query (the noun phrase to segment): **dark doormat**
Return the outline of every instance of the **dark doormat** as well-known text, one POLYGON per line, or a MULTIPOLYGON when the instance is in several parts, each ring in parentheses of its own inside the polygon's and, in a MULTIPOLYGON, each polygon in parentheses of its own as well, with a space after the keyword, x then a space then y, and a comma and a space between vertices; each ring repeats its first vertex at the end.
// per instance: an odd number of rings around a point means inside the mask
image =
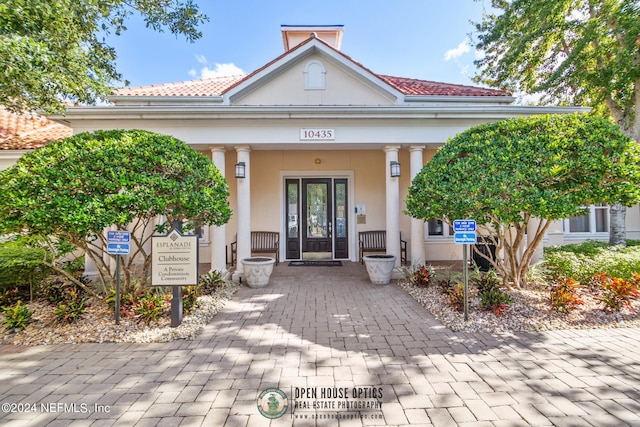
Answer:
POLYGON ((300 261, 293 261, 289 262, 289 266, 316 266, 327 267, 342 266, 342 261, 324 260, 302 260, 300 261))

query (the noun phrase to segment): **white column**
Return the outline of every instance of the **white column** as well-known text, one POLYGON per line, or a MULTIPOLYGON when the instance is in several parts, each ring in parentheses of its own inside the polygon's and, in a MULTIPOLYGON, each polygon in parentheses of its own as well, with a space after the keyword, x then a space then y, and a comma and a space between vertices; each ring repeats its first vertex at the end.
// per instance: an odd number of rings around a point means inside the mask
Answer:
MULTIPOLYGON (((424 221, 416 218, 411 218, 411 240, 410 245, 411 249, 411 265, 416 265, 420 263, 426 263, 426 259, 424 241, 424 221)), ((423 145, 419 146, 410 146, 410 176, 412 181, 424 166, 423 161, 423 151, 426 147, 423 145)))
MULTIPOLYGON (((533 239, 537 230, 541 222, 539 218, 530 218, 527 227, 527 242, 530 238, 533 239)), ((531 260, 531 265, 539 261, 543 258, 543 246, 542 241, 535 251, 531 260)))
MULTIPOLYGON (((83 275, 93 282, 98 282, 100 279, 100 273, 95 262, 89 256, 85 254, 84 271, 83 275)), ((90 242, 88 246, 93 246, 90 242)))
POLYGON ((385 159, 384 171, 386 180, 386 241, 387 253, 391 254, 396 256, 396 266, 400 266, 400 212, 399 205, 400 201, 399 194, 399 177, 390 177, 390 163, 393 161, 398 161, 398 152, 401 146, 385 146, 384 150, 386 154, 385 159))
MULTIPOLYGON (((210 260, 211 265, 210 270, 226 271, 226 225, 221 226, 213 226, 209 227, 209 235, 211 255, 210 260)), ((212 163, 219 171, 223 177, 226 177, 225 172, 225 148, 221 146, 211 148, 212 163)))
POLYGON ((250 189, 250 147, 246 146, 236 146, 237 158, 237 162, 245 162, 245 178, 237 178, 237 262, 237 268, 233 278, 236 280, 244 276, 243 267, 240 261, 251 256, 251 209, 250 204, 251 200, 250 189))

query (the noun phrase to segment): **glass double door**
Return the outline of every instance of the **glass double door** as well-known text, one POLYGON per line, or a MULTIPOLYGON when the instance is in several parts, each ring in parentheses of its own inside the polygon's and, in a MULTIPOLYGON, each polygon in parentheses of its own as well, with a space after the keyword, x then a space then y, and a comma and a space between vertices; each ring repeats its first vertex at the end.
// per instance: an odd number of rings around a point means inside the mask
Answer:
POLYGON ((286 179, 286 185, 287 195, 286 199, 287 222, 286 255, 288 259, 317 259, 348 258, 347 189, 347 180, 334 178, 303 178, 301 179, 286 179))

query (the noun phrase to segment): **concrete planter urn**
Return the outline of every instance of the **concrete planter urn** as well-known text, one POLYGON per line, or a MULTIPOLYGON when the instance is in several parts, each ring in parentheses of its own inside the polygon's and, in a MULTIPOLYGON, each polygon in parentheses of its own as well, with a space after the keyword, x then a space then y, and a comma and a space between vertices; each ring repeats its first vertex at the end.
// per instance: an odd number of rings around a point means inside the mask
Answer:
POLYGON ((267 286, 275 262, 275 258, 265 257, 252 257, 243 259, 241 261, 244 271, 244 276, 249 287, 254 288, 261 288, 267 286))
POLYGON ((386 285, 390 282, 392 273, 395 265, 396 257, 393 255, 386 254, 382 255, 367 255, 362 258, 364 262, 371 282, 374 284, 386 285))

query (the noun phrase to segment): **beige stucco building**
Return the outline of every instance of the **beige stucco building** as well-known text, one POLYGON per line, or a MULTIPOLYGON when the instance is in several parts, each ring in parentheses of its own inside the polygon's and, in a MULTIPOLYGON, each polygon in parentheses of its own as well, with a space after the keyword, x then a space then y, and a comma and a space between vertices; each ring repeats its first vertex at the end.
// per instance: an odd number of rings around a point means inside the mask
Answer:
MULTIPOLYGON (((71 107, 66 114, 54 119, 73 128, 74 133, 104 129, 144 129, 175 136, 211 159, 229 182, 233 215, 227 226, 206 228, 201 239, 200 260, 210 261, 213 269, 225 269, 230 243, 237 240, 239 260, 250 255, 250 231, 274 231, 280 234, 280 260, 314 257, 358 261, 358 231, 387 230, 387 252, 400 255, 400 234, 407 243, 410 262, 461 259, 460 247, 454 244, 449 228, 434 220, 427 224, 404 215, 404 201, 412 179, 447 139, 472 126, 509 117, 548 113, 567 113, 582 110, 578 108, 517 106, 511 94, 499 90, 380 75, 355 61, 340 50, 343 31, 341 26, 283 27, 284 53, 252 74, 122 89, 110 98, 111 106, 71 107), (244 165, 244 178, 236 178, 237 165, 244 165), (391 173, 391 164, 400 164, 400 176, 391 173)), ((608 238, 608 211, 606 207, 592 207, 592 213, 586 217, 556 223, 545 240, 545 244, 559 244, 575 239, 608 238)), ((636 206, 627 213, 628 238, 640 238, 640 212, 636 206)))

